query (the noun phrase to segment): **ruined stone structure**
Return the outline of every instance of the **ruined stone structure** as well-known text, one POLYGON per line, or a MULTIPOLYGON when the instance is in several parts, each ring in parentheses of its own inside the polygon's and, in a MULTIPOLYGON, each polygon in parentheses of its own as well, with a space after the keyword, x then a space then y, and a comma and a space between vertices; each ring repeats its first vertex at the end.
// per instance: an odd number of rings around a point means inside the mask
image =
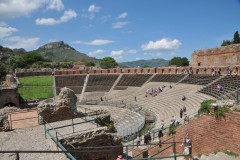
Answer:
POLYGON ((19 101, 20 97, 17 91, 17 85, 16 81, 13 76, 14 75, 7 75, 6 78, 5 85, 4 83, 1 87, 0 85, 0 108, 3 108, 5 106, 14 106, 19 107, 19 101))
POLYGON ((75 118, 81 116, 76 114, 76 106, 77 98, 73 90, 72 90, 68 88, 64 87, 56 98, 56 100, 50 99, 44 100, 40 102, 37 108, 38 110, 40 122, 40 124, 43 124, 44 123, 43 119, 44 120, 49 123, 49 122, 53 122, 70 119, 75 118))
POLYGON ((121 139, 117 135, 113 134, 107 132, 106 127, 102 127, 100 128, 94 129, 85 133, 80 134, 78 135, 74 135, 67 137, 61 142, 66 149, 68 150, 72 150, 74 149, 70 146, 72 145, 76 147, 76 149, 82 150, 80 149, 83 147, 92 147, 109 146, 113 146, 112 148, 104 147, 92 149, 83 149, 87 151, 76 154, 78 159, 91 160, 115 160, 118 154, 123 152, 123 148, 121 143, 121 139), (118 146, 120 147, 115 147, 118 146))
POLYGON ((21 77, 36 76, 43 76, 52 75, 53 70, 50 68, 35 68, 31 69, 15 69, 15 76, 17 77, 21 77))
MULTIPOLYGON (((235 153, 240 154, 240 122, 239 124, 240 118, 240 112, 230 112, 232 113, 227 113, 225 118, 216 120, 214 116, 207 115, 203 115, 196 119, 191 120, 188 125, 182 125, 177 129, 176 134, 176 142, 183 142, 185 133, 188 133, 190 138, 192 141, 192 154, 195 155, 204 154, 208 154, 212 153, 216 151, 224 151, 229 150, 235 153)), ((166 144, 162 144, 162 148, 156 147, 152 149, 148 150, 148 155, 152 155, 158 152, 168 146, 170 146, 166 144)), ((144 157, 143 150, 139 148, 134 150, 133 149, 133 154, 139 158, 144 157)), ((169 148, 156 156, 164 156, 169 155, 173 153, 173 149, 169 148)), ((178 143, 176 146, 177 153, 182 153, 182 148, 178 143)), ((165 136, 162 140, 163 141, 169 138, 169 136, 165 136)))
POLYGON ((8 116, 6 115, 0 115, 0 132, 5 131, 9 131, 10 129, 10 125, 8 120, 8 116))
POLYGON ((224 46, 219 48, 215 48, 203 50, 194 51, 193 55, 192 53, 191 66, 194 67, 200 66, 209 67, 213 67, 228 66, 239 65, 240 63, 240 45, 238 44, 233 44, 235 45, 224 46))

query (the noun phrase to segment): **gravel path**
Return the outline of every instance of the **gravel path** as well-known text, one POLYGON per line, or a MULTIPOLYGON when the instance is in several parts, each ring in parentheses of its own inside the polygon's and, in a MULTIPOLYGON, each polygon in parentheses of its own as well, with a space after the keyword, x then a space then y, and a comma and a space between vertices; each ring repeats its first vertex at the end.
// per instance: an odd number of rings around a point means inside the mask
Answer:
MULTIPOLYGON (((30 128, 18 129, 8 132, 0 132, 0 150, 45 150, 52 151, 57 150, 56 145, 49 137, 45 140, 44 128, 43 124, 42 126, 38 126, 30 128)), ((65 154, 59 153, 60 154, 52 153, 45 153, 37 154, 39 153, 29 154, 22 154, 24 153, 20 154, 20 160, 67 160, 65 154)), ((83 123, 85 124, 77 125, 75 126, 75 130, 74 134, 77 134, 82 132, 82 130, 93 129, 91 128, 96 128, 96 125, 91 123, 83 123)), ((67 127, 62 129, 58 129, 59 133, 65 136, 72 135, 72 127, 67 127)), ((16 155, 14 154, 0 154, 0 159, 3 160, 14 160, 16 159, 16 155)), ((73 123, 71 119, 66 121, 62 121, 53 123, 50 124, 54 127, 73 123)), ((74 123, 78 122, 82 122, 83 120, 79 118, 80 119, 74 119, 74 123)), ((51 131, 51 132, 54 136, 55 131, 51 131)))

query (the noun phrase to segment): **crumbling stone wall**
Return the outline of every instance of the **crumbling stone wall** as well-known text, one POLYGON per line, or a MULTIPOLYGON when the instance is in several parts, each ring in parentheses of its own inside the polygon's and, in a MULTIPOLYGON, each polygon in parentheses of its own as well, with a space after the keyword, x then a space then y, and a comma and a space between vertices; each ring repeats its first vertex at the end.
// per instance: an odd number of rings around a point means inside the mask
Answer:
POLYGON ((10 129, 10 123, 9 123, 7 115, 0 115, 0 132, 5 131, 9 131, 10 129))
POLYGON ((191 66, 193 67, 202 66, 206 67, 210 66, 213 67, 226 66, 239 65, 240 63, 240 45, 238 44, 233 44, 235 45, 224 46, 222 47, 209 49, 203 50, 194 51, 193 55, 192 53, 191 66))
POLYGON ((94 129, 85 133, 84 133, 77 135, 73 135, 69 137, 65 138, 65 140, 61 140, 61 142, 66 149, 69 150, 73 150, 72 146, 71 145, 75 146, 77 150, 81 150, 83 147, 102 147, 101 148, 98 148, 84 149, 87 152, 83 152, 76 154, 77 158, 77 159, 92 160, 114 160, 116 159, 118 154, 123 152, 123 148, 121 142, 121 138, 114 134, 107 133, 107 131, 106 127, 102 127, 100 128, 94 129), (111 148, 107 147, 103 147, 100 146, 114 146, 111 148), (115 147, 118 146, 120 147, 115 147))
POLYGON ((9 105, 19 107, 19 99, 20 97, 18 92, 17 91, 17 85, 18 87, 16 79, 13 77, 14 76, 9 74, 7 75, 6 76, 4 85, 0 86, 0 108, 2 108, 6 105, 9 105))
POLYGON ((45 100, 40 102, 37 108, 38 110, 40 120, 40 124, 42 124, 44 123, 43 119, 44 120, 49 123, 50 122, 54 122, 74 118, 82 116, 76 113, 77 109, 76 106, 77 98, 73 90, 72 90, 68 88, 64 87, 56 98, 56 100, 50 99, 45 100))

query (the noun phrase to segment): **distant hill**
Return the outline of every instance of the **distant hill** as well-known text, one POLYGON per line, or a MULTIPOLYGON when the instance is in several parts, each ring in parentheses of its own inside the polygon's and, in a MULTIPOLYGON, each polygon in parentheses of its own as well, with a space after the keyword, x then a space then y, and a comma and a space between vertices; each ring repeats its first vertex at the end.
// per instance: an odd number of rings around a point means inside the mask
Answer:
POLYGON ((121 68, 125 68, 138 67, 138 66, 141 67, 145 67, 143 66, 148 65, 150 67, 159 67, 168 66, 168 62, 170 61, 163 59, 153 59, 149 60, 140 60, 128 62, 125 62, 119 63, 119 65, 121 68))
POLYGON ((44 45, 40 47, 36 50, 34 50, 44 57, 49 59, 53 61, 88 61, 92 61, 96 62, 97 61, 95 58, 87 56, 87 55, 78 51, 77 51, 72 47, 67 44, 66 44, 62 41, 58 41, 60 42, 52 42, 44 45))

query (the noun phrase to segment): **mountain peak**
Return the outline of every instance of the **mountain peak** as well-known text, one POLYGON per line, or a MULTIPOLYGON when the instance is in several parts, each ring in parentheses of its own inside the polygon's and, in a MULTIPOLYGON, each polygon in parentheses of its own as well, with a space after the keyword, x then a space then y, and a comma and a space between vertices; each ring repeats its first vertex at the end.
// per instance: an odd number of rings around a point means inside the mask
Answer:
POLYGON ((70 46, 67 44, 66 44, 62 41, 59 41, 55 42, 51 42, 44 45, 38 48, 41 49, 67 49, 76 50, 70 46))

